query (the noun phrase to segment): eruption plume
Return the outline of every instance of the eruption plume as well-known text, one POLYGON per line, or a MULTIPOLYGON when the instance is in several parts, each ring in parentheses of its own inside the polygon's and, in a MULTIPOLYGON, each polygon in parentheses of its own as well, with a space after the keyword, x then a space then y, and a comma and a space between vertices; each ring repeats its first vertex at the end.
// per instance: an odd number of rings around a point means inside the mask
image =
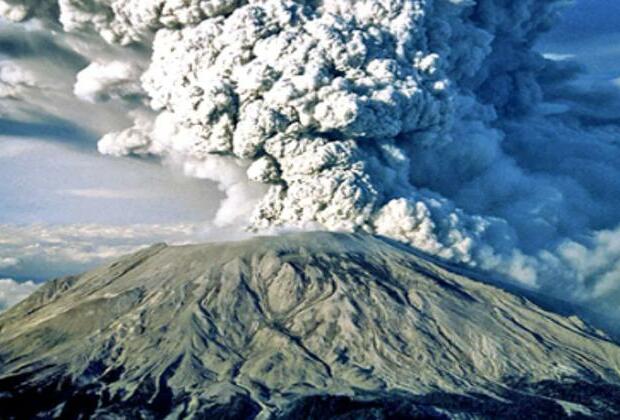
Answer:
POLYGON ((52 29, 81 34, 96 33, 109 43, 124 46, 125 51, 151 50, 149 62, 111 58, 95 60, 78 75, 74 93, 88 101, 130 100, 148 104, 134 111, 134 126, 107 134, 99 141, 100 152, 115 155, 154 155, 194 176, 215 181, 227 195, 215 221, 217 225, 242 224, 258 231, 290 227, 369 232, 394 238, 441 257, 492 272, 575 302, 599 302, 603 311, 619 315, 612 302, 620 296, 620 283, 609 280, 620 274, 618 216, 620 202, 619 99, 608 87, 603 117, 587 92, 574 81, 581 70, 573 62, 547 59, 534 49, 537 38, 551 26, 563 1, 522 0, 248 0, 63 0, 42 2, 2 0, 0 12, 13 21, 37 19, 52 29))

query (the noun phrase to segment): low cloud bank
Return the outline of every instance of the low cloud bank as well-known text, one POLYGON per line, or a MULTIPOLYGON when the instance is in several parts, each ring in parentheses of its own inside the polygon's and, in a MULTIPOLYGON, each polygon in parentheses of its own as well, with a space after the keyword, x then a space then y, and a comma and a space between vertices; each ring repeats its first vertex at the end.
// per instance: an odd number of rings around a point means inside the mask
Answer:
POLYGON ((25 299, 40 286, 31 281, 23 282, 18 282, 12 279, 0 279, 0 312, 1 312, 25 299))
POLYGON ((151 224, 122 226, 114 225, 81 224, 67 225, 28 225, 24 226, 0 225, 0 275, 8 277, 24 277, 41 280, 53 277, 79 273, 152 244, 163 242, 173 245, 178 245, 210 240, 225 235, 233 239, 240 239, 247 235, 240 232, 221 231, 201 225, 187 223, 185 224, 151 224))

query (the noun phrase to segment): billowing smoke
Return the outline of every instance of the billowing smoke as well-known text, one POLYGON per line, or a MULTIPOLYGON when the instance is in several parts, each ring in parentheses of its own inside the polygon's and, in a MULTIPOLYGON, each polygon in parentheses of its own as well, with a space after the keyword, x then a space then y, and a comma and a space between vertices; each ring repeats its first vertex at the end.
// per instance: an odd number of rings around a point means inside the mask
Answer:
POLYGON ((446 259, 499 274, 571 301, 601 303, 600 310, 620 316, 614 301, 620 296, 620 231, 618 213, 620 209, 620 102, 607 85, 597 92, 576 82, 580 69, 572 62, 547 59, 532 49, 538 37, 552 25, 562 0, 200 0, 1 0, 0 12, 16 22, 36 18, 53 30, 99 35, 106 41, 132 52, 151 49, 151 61, 144 63, 126 56, 95 58, 77 76, 74 93, 90 103, 116 100, 148 103, 148 107, 133 109, 134 126, 104 135, 98 149, 106 154, 156 156, 194 176, 217 182, 226 195, 217 217, 217 225, 241 224, 257 231, 294 227, 368 232, 394 238, 446 259))

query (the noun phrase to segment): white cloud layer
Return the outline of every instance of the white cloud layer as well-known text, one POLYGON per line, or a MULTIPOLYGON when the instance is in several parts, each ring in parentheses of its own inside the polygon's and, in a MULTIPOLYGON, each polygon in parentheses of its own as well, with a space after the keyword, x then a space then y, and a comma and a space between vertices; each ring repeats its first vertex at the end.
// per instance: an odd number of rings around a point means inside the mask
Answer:
POLYGON ((0 269, 4 269, 11 268, 16 266, 20 263, 19 259, 12 257, 0 257, 0 269))
POLYGON ((0 279, 0 312, 1 312, 25 299, 40 286, 31 281, 22 282, 18 282, 12 279, 0 279))
POLYGON ((567 300, 608 305, 608 316, 619 316, 620 311, 611 304, 617 297, 615 237, 620 234, 620 95, 612 83, 588 86, 578 83, 579 68, 567 57, 543 56, 532 49, 535 40, 551 25, 563 1, 437 0, 356 1, 248 0, 175 1, 171 0, 83 0, 38 2, 3 0, 0 12, 15 22, 39 17, 51 29, 65 28, 67 41, 60 42, 88 62, 78 70, 74 93, 89 102, 110 100, 133 105, 134 126, 112 130, 99 141, 99 151, 115 156, 156 156, 190 176, 215 181, 224 194, 212 223, 218 226, 248 226, 259 231, 285 227, 320 227, 332 230, 358 230, 389 236, 441 257, 499 274, 567 300), (111 46, 86 45, 96 33, 111 46), (152 50, 150 61, 136 52, 152 50), (144 94, 151 109, 141 108, 144 94))
POLYGON ((56 276, 72 274, 86 270, 154 243, 165 242, 172 245, 207 241, 219 238, 223 235, 233 238, 240 238, 244 235, 221 231, 198 224, 153 224, 121 226, 115 225, 76 224, 72 225, 28 225, 24 226, 0 225, 0 274, 9 277, 44 279, 56 276))

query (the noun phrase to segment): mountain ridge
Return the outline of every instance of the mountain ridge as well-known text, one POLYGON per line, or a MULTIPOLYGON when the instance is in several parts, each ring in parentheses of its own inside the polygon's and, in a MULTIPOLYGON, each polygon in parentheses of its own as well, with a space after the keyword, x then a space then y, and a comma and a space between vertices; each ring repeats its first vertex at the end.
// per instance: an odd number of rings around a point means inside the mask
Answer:
POLYGON ((620 413, 620 347, 602 332, 590 327, 574 316, 568 318, 546 311, 525 298, 456 274, 419 254, 384 239, 358 234, 315 232, 252 239, 233 243, 177 246, 155 245, 90 272, 49 282, 28 299, 0 316, 0 406, 9 407, 9 416, 118 417, 127 412, 142 418, 186 417, 283 418, 353 416, 357 418, 448 417, 487 418, 510 412, 515 416, 612 416, 620 413), (36 398, 37 407, 24 402, 36 398))

